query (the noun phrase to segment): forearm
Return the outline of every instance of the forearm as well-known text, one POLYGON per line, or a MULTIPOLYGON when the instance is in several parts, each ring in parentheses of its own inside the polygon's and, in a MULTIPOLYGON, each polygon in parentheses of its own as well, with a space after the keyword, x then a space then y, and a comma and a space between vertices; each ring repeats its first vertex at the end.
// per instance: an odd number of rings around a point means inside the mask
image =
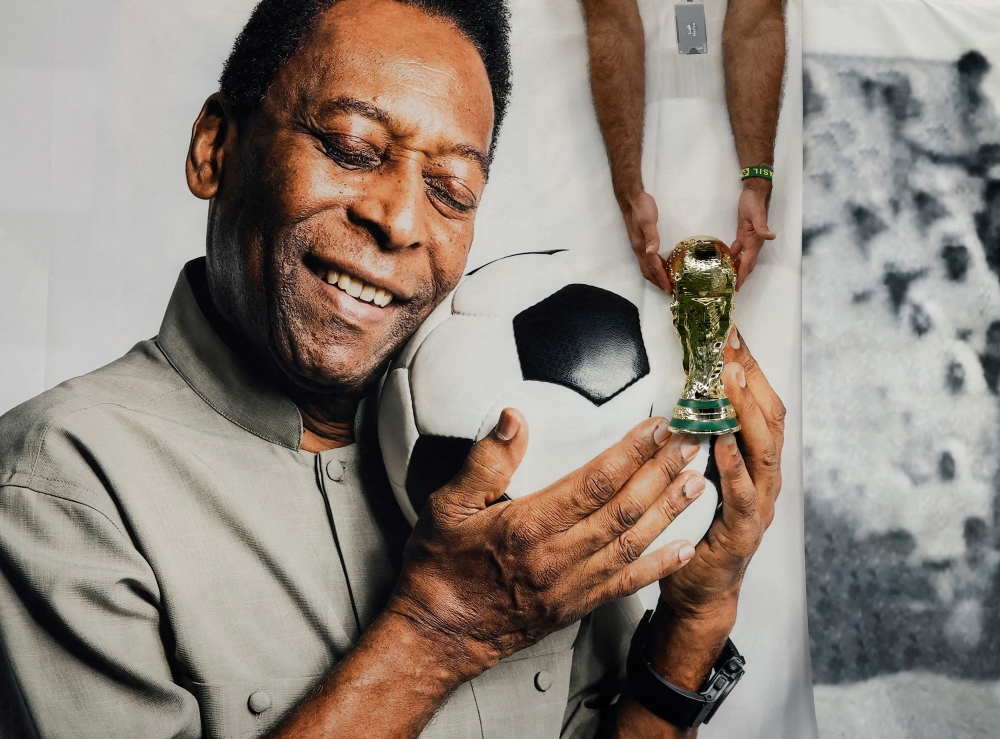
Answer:
POLYGON ((775 141, 785 60, 785 29, 782 0, 729 0, 723 32, 723 55, 727 104, 738 155, 741 166, 773 165, 775 141))
POLYGON ((606 146, 616 199, 622 203, 643 189, 641 168, 645 87, 645 48, 643 27, 636 0, 583 0, 587 25, 591 86, 598 121, 606 146))
MULTIPOLYGON (((671 684, 688 691, 697 693, 721 653, 735 621, 735 600, 733 606, 708 619, 680 618, 660 602, 654 615, 645 653, 653 669, 671 684)), ((697 729, 682 729, 661 719, 636 702, 623 696, 611 736, 617 739, 691 739, 697 736, 697 729)))
POLYGON ((408 618, 386 610, 365 633, 357 646, 270 735, 270 739, 314 739, 357 735, 359 727, 364 727, 364 735, 373 739, 393 739, 417 736, 436 711, 460 684, 473 676, 458 646, 423 634, 408 618))

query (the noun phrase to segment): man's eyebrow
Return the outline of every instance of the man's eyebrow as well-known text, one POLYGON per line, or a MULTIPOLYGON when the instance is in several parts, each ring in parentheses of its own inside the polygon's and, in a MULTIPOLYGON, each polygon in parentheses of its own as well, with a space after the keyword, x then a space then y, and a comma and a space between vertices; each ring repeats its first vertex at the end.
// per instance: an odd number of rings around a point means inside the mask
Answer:
POLYGON ((490 164, 490 160, 488 156, 478 148, 468 144, 460 144, 455 147, 455 151, 462 157, 471 160, 479 166, 484 177, 488 175, 490 164))
MULTIPOLYGON (((343 96, 322 104, 321 114, 352 113, 374 121, 388 128, 392 126, 394 122, 392 116, 386 111, 368 102, 354 98, 343 96)), ((491 162, 488 155, 476 147, 469 144, 460 144, 454 147, 454 151, 461 157, 472 161, 479 166, 485 178, 488 174, 491 162)))
POLYGON ((349 97, 340 97, 322 104, 321 114, 352 113, 369 119, 388 127, 393 123, 392 117, 384 110, 368 102, 349 97))

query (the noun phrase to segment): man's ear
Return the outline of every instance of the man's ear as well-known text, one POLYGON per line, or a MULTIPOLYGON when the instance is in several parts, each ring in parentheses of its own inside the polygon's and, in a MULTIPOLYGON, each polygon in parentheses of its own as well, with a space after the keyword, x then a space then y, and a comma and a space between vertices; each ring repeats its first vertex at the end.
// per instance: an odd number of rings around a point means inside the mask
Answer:
POLYGON ((190 145, 186 163, 186 176, 190 191, 198 198, 208 200, 217 195, 222 179, 222 172, 226 154, 232 151, 237 129, 236 123, 230 107, 225 97, 220 91, 208 98, 193 126, 190 145))

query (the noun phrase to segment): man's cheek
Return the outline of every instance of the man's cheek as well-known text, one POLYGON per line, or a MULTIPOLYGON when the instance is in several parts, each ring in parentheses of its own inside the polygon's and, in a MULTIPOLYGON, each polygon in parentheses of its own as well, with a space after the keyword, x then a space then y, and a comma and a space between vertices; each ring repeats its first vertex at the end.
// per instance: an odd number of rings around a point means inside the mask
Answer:
POLYGON ((343 171, 335 167, 330 160, 313 146, 304 144, 299 138, 282 141, 283 145, 274 147, 270 152, 266 174, 263 178, 263 188, 267 193, 267 211, 283 222, 298 223, 321 216, 326 211, 340 212, 343 204, 364 193, 368 183, 364 174, 343 171))
POLYGON ((432 263, 433 282, 435 289, 434 304, 429 308, 431 309, 456 287, 464 274, 471 242, 471 227, 467 242, 462 234, 451 241, 448 248, 440 250, 437 257, 432 263))

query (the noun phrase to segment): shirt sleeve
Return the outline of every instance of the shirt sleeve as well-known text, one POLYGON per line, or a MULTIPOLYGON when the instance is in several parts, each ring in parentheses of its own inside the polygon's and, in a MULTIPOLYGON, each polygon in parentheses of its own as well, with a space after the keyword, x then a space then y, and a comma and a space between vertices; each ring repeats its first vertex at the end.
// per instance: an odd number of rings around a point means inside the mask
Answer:
POLYGON ((202 735, 198 703, 193 695, 175 683, 163 641, 169 632, 162 615, 159 591, 153 571, 125 533, 103 513, 84 503, 14 485, 0 487, 0 638, 27 711, 40 739, 135 739, 196 739, 202 735))
POLYGON ((602 719, 607 717, 610 704, 620 692, 625 676, 625 666, 631 637, 645 610, 637 595, 604 604, 583 620, 575 643, 568 698, 561 739, 592 739, 597 735, 602 719))

